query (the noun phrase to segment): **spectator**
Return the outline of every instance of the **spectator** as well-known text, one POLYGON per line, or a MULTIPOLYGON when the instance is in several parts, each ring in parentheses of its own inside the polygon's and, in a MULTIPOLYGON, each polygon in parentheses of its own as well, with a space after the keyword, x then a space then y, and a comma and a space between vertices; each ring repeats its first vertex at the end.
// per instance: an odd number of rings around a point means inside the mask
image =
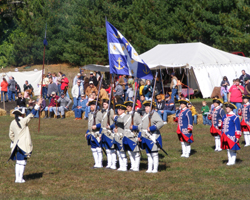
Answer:
POLYGON ((57 103, 57 101, 59 98, 60 97, 56 95, 56 92, 52 92, 51 95, 52 93, 52 97, 50 102, 48 106, 44 109, 45 113, 45 118, 53 118, 54 116, 53 107, 59 107, 59 105, 61 104, 57 103), (49 116, 48 113, 48 112, 50 112, 49 116))
POLYGON ((1 102, 5 101, 6 102, 7 102, 7 98, 6 97, 8 89, 8 83, 4 77, 3 80, 1 83, 1 102))
POLYGON ((224 76, 222 81, 221 84, 221 95, 223 96, 224 102, 227 102, 228 88, 229 85, 230 87, 230 84, 226 76, 224 76))
POLYGON ((60 106, 58 109, 55 107, 53 107, 53 110, 56 115, 57 115, 57 119, 61 118, 60 117, 60 114, 58 113, 61 113, 62 117, 63 120, 65 117, 65 111, 68 111, 69 110, 69 106, 71 103, 72 102, 71 99, 66 96, 66 98, 64 92, 63 93, 62 91, 61 96, 57 101, 58 104, 59 102, 60 106))
POLYGON ((88 101, 83 93, 82 95, 81 93, 81 98, 78 102, 78 104, 76 108, 73 109, 75 110, 73 110, 75 114, 75 119, 73 120, 80 120, 82 118, 82 114, 85 110, 86 109, 86 105, 88 101))
POLYGON ((15 90, 15 95, 18 96, 18 93, 22 92, 21 91, 21 89, 18 83, 16 81, 15 90))
POLYGON ((52 77, 52 76, 51 72, 48 72, 47 77, 48 78, 52 77))
POLYGON ((146 83, 142 80, 140 81, 139 94, 140 96, 145 95, 144 93, 144 89, 143 91, 145 84, 146 83))
POLYGON ((203 124, 206 125, 210 125, 211 127, 211 122, 208 118, 209 111, 209 107, 207 105, 206 101, 203 101, 202 104, 201 113, 202 111, 203 119, 203 124))
POLYGON ((81 84, 80 76, 81 78, 81 74, 79 73, 74 77, 73 82, 73 88, 76 84, 77 86, 77 84, 79 80, 81 84))
POLYGON ((62 90, 61 89, 61 84, 62 76, 62 72, 58 72, 57 82, 58 90, 58 94, 60 94, 62 90))
POLYGON ((68 98, 70 98, 68 92, 68 87, 69 81, 65 74, 62 75, 61 84, 61 89, 64 93, 65 94, 66 94, 68 98))
POLYGON ((9 88, 9 93, 10 91, 8 98, 9 96, 9 100, 11 103, 11 98, 14 102, 15 100, 15 91, 16 87, 15 89, 16 84, 16 80, 15 82, 14 77, 10 76, 9 79, 9 84, 8 82, 9 88))
MULTIPOLYGON (((39 110, 41 114, 42 110, 43 112, 46 107, 46 103, 45 99, 44 99, 40 96, 38 96, 38 99, 37 97, 36 102, 39 102, 40 99, 42 102, 40 105, 40 106, 39 110)), ((34 118, 39 118, 39 112, 36 112, 36 116, 35 114, 34 118)))
POLYGON ((90 106, 88 105, 90 101, 91 101, 95 100, 96 96, 95 91, 93 91, 90 95, 89 93, 88 99, 88 103, 87 101, 85 111, 85 115, 84 119, 87 120, 88 119, 88 115, 90 111, 90 106))
POLYGON ((57 79, 58 79, 56 75, 56 73, 52 73, 52 79, 55 84, 58 85, 58 83, 57 79))
POLYGON ((99 71, 95 72, 95 75, 98 82, 100 81, 101 77, 101 73, 102 72, 99 71))
POLYGON ((88 98, 89 96, 92 92, 95 92, 97 95, 98 91, 96 87, 96 85, 95 87, 93 81, 89 81, 89 86, 86 88, 85 93, 88 98))
POLYGON ((178 92, 178 88, 177 84, 178 80, 177 77, 176 77, 174 72, 172 73, 171 74, 171 81, 170 88, 172 92, 171 95, 171 99, 174 101, 175 96, 178 101, 179 99, 178 92))
POLYGON ((33 109, 35 105, 35 100, 29 99, 28 102, 26 111, 26 115, 29 115, 33 109))
POLYGON ((58 87, 57 86, 53 81, 52 77, 50 77, 49 80, 48 88, 47 93, 47 97, 49 98, 49 102, 51 102, 52 95, 52 91, 53 92, 57 93, 58 91, 58 87))
POLYGON ((128 91, 127 89, 126 94, 128 101, 132 101, 133 95, 134 97, 134 92, 131 84, 128 84, 128 91))
POLYGON ((85 92, 87 89, 89 85, 89 78, 87 77, 85 77, 83 85, 84 89, 84 93, 86 94, 86 92, 85 92))
POLYGON ((245 86, 244 82, 244 78, 246 78, 250 79, 250 75, 245 72, 245 70, 242 70, 242 74, 239 78, 239 80, 240 82, 242 86, 243 84, 243 88, 245 86))
POLYGON ((153 88, 152 88, 150 80, 146 80, 146 86, 145 84, 143 91, 144 89, 145 99, 148 100, 152 100, 152 96, 153 88))
POLYGON ((162 118, 163 113, 164 113, 165 102, 166 101, 162 100, 161 95, 157 95, 156 98, 157 99, 156 106, 155 110, 157 111, 161 118, 162 118))
POLYGON ((140 97, 141 108, 137 109, 137 111, 142 117, 144 115, 145 111, 145 105, 142 103, 145 101, 145 97, 146 96, 142 95, 140 97))
POLYGON ((32 85, 28 83, 28 80, 26 80, 24 86, 23 84, 24 92, 24 98, 28 98, 29 96, 32 97, 33 88, 32 85))
POLYGON ((244 89, 244 95, 249 95, 250 93, 250 92, 248 88, 249 80, 247 77, 245 78, 244 79, 245 84, 244 89))
POLYGON ((48 78, 47 78, 45 74, 43 76, 42 91, 42 97, 45 99, 47 99, 48 85, 50 83, 48 78))
POLYGON ((193 123, 197 125, 197 112, 194 106, 190 103, 189 102, 188 107, 192 113, 193 121, 193 123))
MULTIPOLYGON (((163 93, 162 86, 160 81, 158 77, 156 79, 156 85, 155 89, 156 89, 155 95, 157 95, 163 93)), ((153 82, 152 83, 153 85, 153 82)))
POLYGON ((14 109, 25 108, 26 110, 26 101, 22 94, 23 93, 18 93, 18 97, 16 103, 16 108, 14 109))
POLYGON ((116 84, 114 95, 116 96, 120 96, 120 99, 121 97, 124 102, 124 91, 122 86, 123 82, 122 79, 119 79, 117 86, 116 84))
POLYGON ((104 88, 104 84, 101 85, 103 86, 100 90, 99 97, 100 101, 102 99, 109 99, 109 98, 108 94, 104 88))
MULTIPOLYGON (((136 102, 135 109, 136 111, 140 109, 141 109, 142 105, 139 99, 137 97, 136 102)), ((133 102, 135 97, 133 95, 132 100, 133 102)))
POLYGON ((126 75, 122 75, 121 77, 120 75, 119 81, 118 81, 120 85, 121 85, 123 89, 124 99, 126 99, 126 92, 128 88, 128 82, 126 78, 126 75))
POLYGON ((83 87, 81 86, 81 82, 78 78, 77 83, 77 84, 73 86, 72 90, 71 93, 72 91, 73 101, 73 105, 72 110, 76 108, 79 103, 79 102, 81 99, 81 95, 84 94, 83 87))
POLYGON ((229 96, 228 100, 238 108, 236 109, 234 109, 233 111, 237 116, 238 114, 238 110, 240 109, 242 101, 242 95, 244 92, 244 87, 240 85, 240 83, 239 79, 236 79, 235 81, 235 85, 232 85, 230 89, 229 90, 229 96))
POLYGON ((166 94, 165 99, 165 104, 163 112, 163 120, 164 124, 167 124, 168 115, 172 115, 176 113, 175 103, 171 98, 169 94, 166 94))
POLYGON ((94 76, 93 72, 90 72, 90 76, 89 81, 92 81, 95 87, 97 87, 98 83, 96 76, 94 76))

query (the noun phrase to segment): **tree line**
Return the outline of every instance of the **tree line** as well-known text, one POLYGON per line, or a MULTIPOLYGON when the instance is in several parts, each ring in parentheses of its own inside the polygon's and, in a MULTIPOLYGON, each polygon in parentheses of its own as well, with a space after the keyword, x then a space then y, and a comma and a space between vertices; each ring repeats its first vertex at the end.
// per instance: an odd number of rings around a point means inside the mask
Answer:
POLYGON ((105 24, 105 17, 127 38, 137 51, 138 53, 142 53, 152 48, 158 44, 163 44, 193 42, 201 42, 219 49, 229 52, 236 51, 240 51, 244 52, 246 56, 250 56, 250 51, 248 47, 250 40, 249 34, 250 30, 250 0, 22 0, 18 1, 10 0, 0 0, 0 66, 16 66, 36 64, 41 64, 43 56, 43 41, 46 22, 47 24, 47 34, 48 46, 46 46, 46 62, 53 63, 60 63, 65 62, 79 66, 87 64, 108 64, 108 55, 105 24))

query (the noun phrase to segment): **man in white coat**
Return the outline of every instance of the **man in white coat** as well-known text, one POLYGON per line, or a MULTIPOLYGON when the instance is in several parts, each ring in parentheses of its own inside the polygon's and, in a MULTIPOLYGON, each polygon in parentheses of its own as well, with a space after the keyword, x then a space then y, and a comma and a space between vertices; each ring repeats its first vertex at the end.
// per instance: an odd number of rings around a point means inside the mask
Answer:
POLYGON ((78 106, 78 103, 81 99, 81 95, 84 94, 84 90, 82 85, 81 84, 81 80, 78 79, 77 82, 77 84, 73 86, 72 90, 73 102, 72 110, 78 106))
POLYGON ((15 116, 15 119, 11 122, 9 132, 9 137, 11 141, 11 155, 9 159, 16 160, 16 164, 15 169, 16 178, 15 183, 23 183, 26 181, 23 179, 23 175, 27 161, 27 157, 28 159, 31 155, 33 148, 33 147, 29 130, 28 125, 29 121, 34 117, 39 109, 42 102, 42 100, 39 100, 32 111, 28 116, 24 117, 25 113, 19 110, 15 110, 12 112, 15 116))

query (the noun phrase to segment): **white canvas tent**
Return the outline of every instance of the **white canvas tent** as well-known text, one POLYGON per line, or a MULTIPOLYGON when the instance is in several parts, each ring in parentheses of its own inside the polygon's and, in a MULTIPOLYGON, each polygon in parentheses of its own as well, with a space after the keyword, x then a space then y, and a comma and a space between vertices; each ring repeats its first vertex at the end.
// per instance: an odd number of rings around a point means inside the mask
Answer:
POLYGON ((109 65, 106 66, 94 64, 89 64, 85 66, 82 68, 88 70, 93 71, 108 72, 110 71, 109 65))
POLYGON ((26 80, 33 86, 34 90, 34 95, 40 95, 40 89, 41 89, 40 85, 42 77, 42 70, 38 71, 32 71, 18 72, 14 72, 0 73, 0 82, 2 82, 2 78, 5 77, 7 81, 9 80, 8 78, 9 76, 13 76, 15 81, 19 84, 20 87, 22 92, 23 92, 23 86, 26 80))
POLYGON ((181 68, 188 68, 189 70, 190 80, 189 85, 194 89, 199 88, 204 98, 210 97, 214 87, 220 85, 223 76, 227 76, 230 83, 232 86, 232 80, 239 77, 241 74, 241 70, 245 69, 247 73, 250 73, 250 58, 243 57, 228 53, 206 45, 202 43, 183 43, 179 44, 174 44, 158 45, 146 52, 140 55, 143 60, 148 65, 150 69, 155 69, 172 68, 176 69, 181 68))

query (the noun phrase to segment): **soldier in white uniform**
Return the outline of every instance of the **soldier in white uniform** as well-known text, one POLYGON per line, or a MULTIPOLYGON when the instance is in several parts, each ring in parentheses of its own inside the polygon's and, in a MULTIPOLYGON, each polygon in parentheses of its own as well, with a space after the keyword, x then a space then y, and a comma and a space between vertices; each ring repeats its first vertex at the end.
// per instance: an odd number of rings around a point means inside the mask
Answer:
POLYGON ((114 141, 116 145, 117 153, 119 160, 119 166, 118 171, 127 171, 127 159, 125 150, 123 146, 124 128, 125 118, 126 114, 124 113, 126 109, 126 106, 121 104, 117 104, 116 107, 118 114, 119 115, 114 117, 115 125, 116 127, 112 130, 114 130, 115 136, 114 141))
POLYGON ((133 112, 132 110, 133 104, 133 102, 132 101, 128 101, 124 102, 125 106, 126 106, 127 112, 126 116, 124 118, 124 134, 123 145, 125 149, 125 151, 127 151, 130 158, 131 166, 130 171, 139 171, 140 159, 140 150, 138 144, 138 125, 141 124, 141 117, 139 113, 135 112, 134 111, 134 116, 132 116, 133 112), (133 127, 132 124, 132 118, 133 120, 133 127))
POLYGON ((111 169, 115 170, 116 168, 116 161, 117 163, 116 155, 116 151, 114 147, 114 141, 113 143, 114 137, 114 133, 112 133, 112 131, 110 127, 111 124, 112 126, 114 122, 113 117, 114 119, 114 113, 113 109, 110 108, 109 113, 108 115, 109 99, 104 98, 103 100, 102 98, 102 109, 101 114, 102 112, 102 118, 101 123, 96 125, 98 127, 100 127, 101 141, 101 146, 105 148, 106 149, 107 159, 107 164, 106 169, 111 169), (109 121, 108 119, 109 116, 109 121))
POLYGON ((33 146, 28 126, 29 121, 34 117, 39 109, 42 102, 42 100, 39 100, 37 104, 36 104, 34 108, 28 116, 24 117, 25 113, 20 111, 21 110, 15 110, 11 113, 15 115, 15 119, 11 122, 9 132, 9 137, 11 141, 11 154, 10 159, 15 160, 16 160, 15 172, 16 178, 15 183, 23 183, 26 181, 23 179, 23 175, 27 162, 27 158, 30 158, 33 148, 33 146))
MULTIPOLYGON (((158 153, 158 147, 156 143, 159 143, 162 147, 162 140, 161 135, 159 130, 164 124, 161 118, 157 112, 153 111, 153 113, 151 117, 151 124, 149 127, 149 122, 150 109, 151 101, 146 101, 142 104, 145 106, 145 112, 143 116, 142 117, 142 121, 141 126, 140 124, 138 128, 142 131, 139 134, 140 140, 142 144, 142 148, 144 149, 145 147, 148 158, 148 168, 147 173, 157 173, 158 171, 159 160, 158 153)), ((155 102, 154 101, 152 105, 152 110, 155 106, 155 102)))
POLYGON ((100 124, 102 119, 102 113, 99 111, 97 111, 96 110, 96 100, 94 100, 89 102, 90 110, 90 112, 88 116, 88 129, 85 135, 86 140, 87 138, 88 143, 91 147, 91 149, 93 156, 95 164, 94 165, 92 168, 101 168, 103 167, 102 162, 103 157, 102 154, 102 150, 100 144, 100 138, 99 129, 96 124, 100 124), (97 112, 96 115, 95 120, 94 117, 94 113, 95 111, 97 112))

